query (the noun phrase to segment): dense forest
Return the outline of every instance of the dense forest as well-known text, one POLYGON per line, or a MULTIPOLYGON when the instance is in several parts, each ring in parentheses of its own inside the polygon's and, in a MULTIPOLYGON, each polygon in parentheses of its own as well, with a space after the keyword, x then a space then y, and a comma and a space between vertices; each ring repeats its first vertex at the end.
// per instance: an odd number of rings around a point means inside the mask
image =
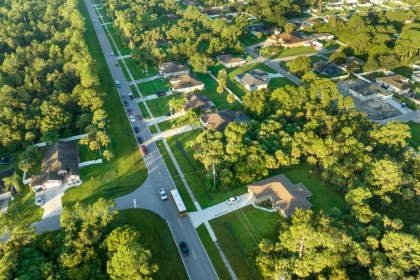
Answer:
POLYGON ((95 64, 90 55, 86 44, 83 38, 84 26, 84 20, 77 8, 77 0, 53 1, 24 0, 6 0, 1 2, 0 15, 0 148, 0 153, 21 150, 37 142, 48 141, 52 142, 60 138, 87 132, 93 134, 100 128, 104 126, 106 112, 102 109, 104 93, 99 92, 97 88, 99 81, 96 73, 95 64))

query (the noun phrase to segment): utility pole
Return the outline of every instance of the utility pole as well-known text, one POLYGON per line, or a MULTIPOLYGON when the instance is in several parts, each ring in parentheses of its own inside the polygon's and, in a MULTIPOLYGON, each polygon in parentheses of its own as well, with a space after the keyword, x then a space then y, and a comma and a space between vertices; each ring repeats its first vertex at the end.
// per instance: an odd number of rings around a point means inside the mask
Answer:
POLYGON ((213 170, 214 184, 214 188, 215 190, 216 179, 216 175, 215 166, 213 162, 213 170))

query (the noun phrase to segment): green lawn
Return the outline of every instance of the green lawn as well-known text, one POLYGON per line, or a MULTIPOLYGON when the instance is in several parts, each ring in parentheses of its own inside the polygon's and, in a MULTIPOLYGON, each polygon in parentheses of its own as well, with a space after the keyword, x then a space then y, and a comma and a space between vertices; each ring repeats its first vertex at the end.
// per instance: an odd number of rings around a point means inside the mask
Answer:
POLYGON ((296 84, 295 84, 288 79, 286 78, 271 78, 268 87, 271 90, 277 89, 278 88, 283 87, 287 85, 294 86, 296 86, 296 84))
POLYGON ((341 46, 337 43, 332 40, 320 40, 321 43, 323 43, 323 48, 324 48, 328 50, 339 49, 341 46))
POLYGON ((144 66, 138 65, 131 57, 129 58, 124 59, 124 61, 127 67, 132 75, 134 80, 138 80, 144 78, 153 76, 157 74, 159 74, 158 73, 157 69, 149 66, 148 65, 147 70, 144 66))
POLYGON ((80 158, 80 162, 83 162, 92 160, 96 160, 100 158, 99 152, 95 150, 93 151, 89 149, 87 145, 83 145, 77 144, 79 151, 80 158))
POLYGON ((254 35, 249 32, 247 32, 249 33, 245 35, 247 36, 240 37, 239 40, 244 46, 249 46, 257 44, 263 42, 268 39, 268 36, 265 34, 264 33, 260 39, 258 39, 258 37, 254 35))
POLYGON ((142 114, 144 119, 149 119, 150 117, 150 116, 146 108, 144 103, 143 102, 139 102, 141 103, 138 103, 139 108, 142 114))
POLYGON ((277 58, 281 58, 293 56, 297 56, 309 54, 318 52, 317 51, 317 50, 310 46, 303 46, 299 47, 284 49, 280 49, 274 54, 265 52, 264 49, 265 49, 264 47, 261 51, 262 56, 267 57, 274 59, 277 58))
MULTIPOLYGON (((126 55, 131 54, 131 49, 125 47, 121 41, 121 39, 118 33, 112 25, 104 25, 103 27, 108 35, 108 33, 109 33, 115 43, 116 46, 121 54, 122 55, 126 55)), ((110 39, 110 43, 115 51, 114 44, 110 39)), ((119 54, 117 53, 119 52, 115 52, 115 55, 119 54)))
POLYGON ((124 61, 120 59, 119 61, 118 59, 118 62, 123 73, 125 78, 126 78, 127 82, 133 81, 132 80, 132 79, 128 73, 128 70, 125 64, 124 65, 124 61))
POLYGON ((196 73, 197 77, 203 82, 205 83, 205 90, 201 91, 201 94, 210 97, 218 109, 225 109, 229 108, 235 111, 240 109, 243 106, 238 102, 236 101, 231 104, 227 101, 228 92, 224 91, 221 94, 217 92, 218 83, 212 78, 207 74, 196 73))
POLYGON ((241 209, 241 211, 235 211, 210 221, 211 226, 215 233, 220 245, 235 273, 239 279, 248 280, 257 280, 261 279, 256 270, 253 261, 253 252, 257 247, 260 240, 256 240, 251 235, 248 225, 244 224, 243 218, 239 216, 242 212, 250 222, 254 230, 263 238, 267 238, 278 242, 278 238, 280 226, 280 222, 282 218, 277 212, 268 212, 254 208, 250 205, 241 209))
POLYGON ((331 186, 324 182, 322 180, 318 173, 313 172, 307 165, 302 164, 298 167, 280 172, 275 172, 278 174, 284 174, 288 177, 291 182, 295 184, 299 183, 303 183, 313 194, 310 199, 310 201, 313 205, 312 210, 317 211, 323 210, 327 210, 333 207, 344 208, 346 205, 343 198, 336 192, 331 188, 331 186))
MULTIPOLYGON (((86 26, 85 39, 89 47, 90 52, 97 65, 97 69, 101 69, 98 73, 100 81, 100 90, 109 94, 104 98, 104 108, 107 112, 109 117, 109 125, 106 130, 112 141, 108 146, 108 148, 114 156, 109 163, 104 159, 104 163, 87 166, 81 169, 81 177, 83 181, 82 185, 78 187, 69 189, 62 198, 63 205, 75 204, 76 202, 89 203, 95 202, 99 197, 110 198, 115 198, 131 192, 137 188, 143 183, 147 176, 147 170, 132 131, 131 126, 127 120, 125 111, 119 99, 112 77, 109 71, 98 41, 95 35, 91 21, 87 19, 86 26)), ((89 18, 85 4, 78 5, 84 17, 89 18)))
POLYGON ((411 122, 407 122, 407 124, 410 128, 411 132, 411 139, 407 139, 408 143, 409 141, 410 146, 416 149, 420 146, 420 124, 415 122, 409 121, 411 122))
POLYGON ((152 125, 148 127, 151 133, 154 134, 158 133, 157 129, 155 125, 152 125))
POLYGON ((140 241, 141 245, 146 249, 151 251, 152 257, 149 263, 158 265, 158 271, 152 275, 152 279, 162 279, 183 280, 189 278, 186 271, 180 256, 177 245, 172 236, 170 229, 165 221, 158 215, 151 212, 151 211, 139 209, 129 209, 120 211, 120 214, 116 220, 112 222, 113 225, 118 226, 128 225, 136 229, 141 234, 140 241))
POLYGON ((161 116, 162 116, 169 112, 170 108, 169 109, 168 103, 172 98, 179 99, 184 99, 184 95, 179 95, 173 96, 175 95, 171 95, 169 96, 165 96, 150 100, 146 101, 147 104, 154 118, 161 116))
POLYGON ((171 86, 169 80, 170 79, 157 79, 143 83, 138 84, 138 86, 143 96, 148 96, 153 95, 159 90, 163 90, 167 91, 170 87, 171 86))
POLYGON ((346 14, 346 12, 342 10, 327 10, 321 13, 322 16, 331 15, 335 15, 346 14))
POLYGON ((160 141, 156 141, 158 148, 167 168, 176 187, 179 192, 184 203, 188 211, 191 212, 197 211, 197 210, 190 196, 189 195, 187 190, 179 175, 171 158, 164 144, 163 145, 163 140, 158 140, 160 141))
POLYGON ((406 66, 401 66, 403 67, 399 67, 392 70, 392 72, 396 72, 394 73, 399 74, 405 77, 410 79, 414 70, 406 66))
POLYGON ((179 118, 174 118, 176 119, 172 119, 161 122, 158 123, 159 128, 162 132, 179 127, 186 125, 179 121, 179 118))
MULTIPOLYGON (((193 150, 190 144, 190 141, 195 139, 201 131, 199 130, 194 130, 187 132, 178 135, 166 138, 166 140, 170 147, 187 181, 200 205, 203 209, 219 203, 227 199, 228 195, 220 191, 214 192, 206 191, 203 185, 206 181, 207 172, 201 164, 193 158, 193 150), (188 161, 183 155, 177 145, 176 140, 180 142, 188 154, 190 160, 195 168, 190 165, 188 161)), ((233 189, 232 190, 233 195, 240 195, 247 192, 246 186, 233 189)))
POLYGON ((24 224, 29 225, 34 222, 39 221, 42 217, 44 209, 40 207, 35 205, 35 194, 33 190, 29 186, 29 184, 23 186, 22 191, 13 195, 14 198, 13 203, 10 199, 9 201, 7 214, 8 213, 11 215, 17 220, 22 221, 24 224))
POLYGON ((203 224, 196 228, 196 230, 198 235, 199 235, 201 242, 203 245, 210 259, 212 264, 215 269, 218 276, 220 280, 226 280, 231 279, 231 277, 227 268, 222 259, 216 246, 212 240, 210 235, 207 229, 204 224, 203 224))

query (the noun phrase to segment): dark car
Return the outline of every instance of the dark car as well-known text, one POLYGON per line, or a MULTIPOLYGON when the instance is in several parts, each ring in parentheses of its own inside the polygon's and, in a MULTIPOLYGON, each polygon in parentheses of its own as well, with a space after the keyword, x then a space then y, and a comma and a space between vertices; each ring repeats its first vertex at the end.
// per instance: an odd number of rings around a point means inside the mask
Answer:
POLYGON ((148 154, 148 151, 146 146, 144 145, 142 145, 141 148, 142 152, 144 155, 148 154))
POLYGON ((166 91, 160 90, 155 93, 158 97, 165 96, 166 95, 166 91))
POLYGON ((136 127, 133 127, 135 133, 139 133, 139 129, 136 125, 136 127))
POLYGON ((134 98, 134 97, 132 93, 130 93, 128 94, 130 99, 133 100, 134 98))
POLYGON ((261 48, 261 46, 257 46, 253 49, 256 51, 260 50, 261 48))
POLYGON ((188 256, 190 253, 186 243, 183 240, 180 244, 180 247, 182 252, 184 256, 188 256))
POLYGON ((137 116, 138 120, 142 120, 143 118, 144 117, 140 114, 138 115, 137 116))
POLYGON ((171 116, 172 114, 173 113, 169 112, 164 115, 166 116, 171 116))
POLYGON ((121 96, 122 99, 124 100, 128 99, 127 98, 126 94, 122 93, 121 96))
POLYGON ((134 113, 133 112, 131 109, 127 109, 127 113, 130 115, 134 113))
POLYGON ((115 63, 113 64, 117 67, 119 67, 119 63, 115 63))
POLYGON ((123 103, 125 107, 128 107, 129 105, 128 101, 124 100, 123 103))
POLYGON ((138 143, 140 144, 143 143, 142 138, 140 137, 138 137, 136 138, 138 143))

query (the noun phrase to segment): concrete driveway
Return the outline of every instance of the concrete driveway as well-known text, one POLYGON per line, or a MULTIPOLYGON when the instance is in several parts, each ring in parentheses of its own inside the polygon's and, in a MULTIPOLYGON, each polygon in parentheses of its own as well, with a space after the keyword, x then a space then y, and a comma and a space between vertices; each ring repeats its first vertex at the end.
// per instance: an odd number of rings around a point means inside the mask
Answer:
POLYGON ((0 200, 0 215, 3 214, 7 213, 8 207, 8 205, 9 199, 3 199, 5 200, 0 200))
POLYGON ((62 204, 61 198, 64 194, 65 191, 72 187, 78 186, 82 184, 81 180, 78 184, 70 185, 64 185, 60 187, 55 187, 48 190, 42 192, 44 203, 40 207, 44 208, 44 212, 42 218, 42 219, 46 219, 54 216, 61 215, 63 209, 62 204))

